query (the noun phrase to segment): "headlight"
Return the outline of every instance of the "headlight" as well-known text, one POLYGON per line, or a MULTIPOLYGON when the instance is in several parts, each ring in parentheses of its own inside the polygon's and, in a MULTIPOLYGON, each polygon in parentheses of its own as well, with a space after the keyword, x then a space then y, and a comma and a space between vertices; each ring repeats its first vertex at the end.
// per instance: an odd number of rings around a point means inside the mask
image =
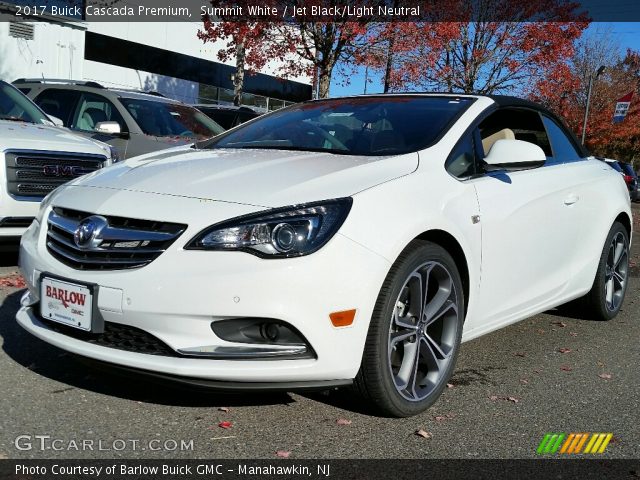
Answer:
POLYGON ((109 155, 109 164, 114 164, 120 161, 119 155, 117 150, 114 146, 108 145, 109 155))
POLYGON ((59 188, 58 187, 45 196, 42 200, 40 204, 38 213, 36 219, 41 225, 42 223, 44 214, 47 208, 51 203, 57 192, 59 188))
POLYGON ((185 249, 223 250, 245 251, 264 258, 276 258, 300 256, 313 253, 329 241, 344 222, 352 204, 352 198, 338 199, 276 209, 243 216, 211 226, 200 233, 186 245, 185 249))

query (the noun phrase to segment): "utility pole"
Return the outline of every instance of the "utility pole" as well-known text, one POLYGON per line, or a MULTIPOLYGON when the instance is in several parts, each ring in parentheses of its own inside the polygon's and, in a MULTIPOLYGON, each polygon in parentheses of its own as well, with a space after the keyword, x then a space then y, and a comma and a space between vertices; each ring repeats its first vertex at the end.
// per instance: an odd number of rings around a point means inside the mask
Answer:
POLYGON ((597 71, 590 74, 589 79, 587 99, 584 118, 583 122, 582 137, 581 142, 584 146, 585 143, 587 124, 592 91, 593 84, 594 80, 598 78, 605 70, 607 66, 600 66, 597 71))

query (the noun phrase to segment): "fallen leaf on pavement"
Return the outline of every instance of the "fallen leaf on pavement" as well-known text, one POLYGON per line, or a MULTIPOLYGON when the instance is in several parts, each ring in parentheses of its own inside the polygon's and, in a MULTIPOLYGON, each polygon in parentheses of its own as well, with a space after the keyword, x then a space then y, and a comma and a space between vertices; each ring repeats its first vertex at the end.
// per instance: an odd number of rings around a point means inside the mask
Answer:
POLYGON ((559 368, 563 371, 572 371, 572 367, 571 367, 567 365, 564 365, 559 368))
POLYGON ((454 388, 454 384, 450 383, 447 383, 447 388, 454 388))
POLYGON ((598 377, 603 379, 608 380, 612 378, 612 375, 607 373, 601 373, 603 374, 599 374, 598 377))
POLYGON ((527 384, 530 382, 528 380, 523 378, 524 379, 520 379, 520 381, 521 383, 526 385, 527 384))
POLYGON ((555 321, 551 324, 562 328, 566 327, 566 323, 565 323, 561 321, 555 321))
POLYGON ((336 424, 339 425, 351 425, 352 423, 352 421, 347 419, 341 418, 340 418, 336 420, 336 424))
POLYGON ((218 427, 225 429, 228 429, 232 427, 232 422, 227 421, 223 421, 218 424, 218 427))
POLYGON ((423 429, 419 429, 415 431, 415 435, 428 439, 432 438, 432 434, 431 433, 426 431, 423 429))
POLYGON ((454 417, 454 414, 449 413, 444 415, 434 417, 435 420, 438 421, 443 421, 451 419, 454 417))
POLYGON ((231 410, 227 407, 219 407, 218 410, 226 413, 230 411, 231 410))
POLYGON ((510 396, 504 396, 492 395, 488 398, 493 401, 502 400, 504 400, 509 401, 513 403, 518 403, 519 401, 520 400, 516 397, 510 396))
POLYGON ((0 277, 0 287, 24 288, 26 288, 26 284, 24 278, 20 275, 12 274, 14 275, 9 275, 0 277))
POLYGON ((276 456, 282 458, 289 458, 292 452, 289 451, 279 450, 276 452, 276 456))
POLYGON ((576 332, 570 332, 569 335, 573 337, 577 337, 578 335, 578 333, 576 332))
POLYGON ((526 353, 524 352, 516 352, 515 351, 514 356, 522 357, 526 357, 526 353))
POLYGON ((563 347, 558 349, 558 352, 563 354, 568 353, 570 353, 572 350, 569 348, 563 347))
POLYGON ((537 333, 542 335, 543 334, 545 333, 545 330, 543 329, 537 329, 537 333))

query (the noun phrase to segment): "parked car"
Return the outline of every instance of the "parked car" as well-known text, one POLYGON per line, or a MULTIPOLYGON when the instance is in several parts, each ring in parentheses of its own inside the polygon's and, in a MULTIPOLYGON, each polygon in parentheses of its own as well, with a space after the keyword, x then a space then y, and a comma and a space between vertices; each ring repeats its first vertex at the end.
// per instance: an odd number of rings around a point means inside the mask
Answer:
POLYGON ((55 126, 56 121, 50 118, 18 90, 11 85, 0 80, 0 240, 4 243, 16 240, 31 223, 37 214, 40 200, 47 194, 65 182, 108 165, 117 158, 114 151, 107 145, 76 135, 65 129, 55 126))
POLYGON ((30 333, 62 349, 132 371, 227 389, 270 389, 327 388, 352 384, 384 414, 408 417, 435 403, 453 372, 461 341, 467 341, 582 296, 594 317, 605 321, 617 315, 627 290, 631 212, 626 185, 619 174, 589 155, 559 119, 538 105, 510 97, 442 94, 398 94, 309 101, 262 116, 205 142, 132 159, 58 189, 44 201, 37 219, 21 240, 21 268, 28 285, 16 321, 30 333))
POLYGON ((66 80, 19 79, 13 83, 47 113, 62 119, 65 125, 76 132, 107 143, 115 147, 123 159, 183 144, 191 144, 195 141, 211 137, 223 132, 223 128, 197 109, 172 99, 166 98, 154 92, 142 92, 102 87, 98 82, 66 80))
POLYGON ((632 165, 628 163, 623 162, 619 162, 622 169, 624 173, 623 177, 630 193, 630 197, 632 201, 638 201, 638 177, 632 165))
POLYGON ((204 113, 226 130, 258 117, 264 113, 245 106, 239 106, 216 104, 197 104, 193 106, 204 113))
POLYGON ((612 168, 621 174, 628 189, 631 201, 638 201, 638 191, 639 187, 638 182, 638 177, 632 165, 627 163, 612 159, 604 158, 603 160, 612 168))

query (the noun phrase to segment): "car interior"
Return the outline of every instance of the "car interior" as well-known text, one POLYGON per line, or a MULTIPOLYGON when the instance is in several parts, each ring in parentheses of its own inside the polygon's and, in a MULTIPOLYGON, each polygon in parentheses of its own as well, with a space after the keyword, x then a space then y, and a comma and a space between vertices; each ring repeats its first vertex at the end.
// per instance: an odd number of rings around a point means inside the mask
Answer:
POLYGON ((483 158, 487 156, 495 142, 502 139, 511 140, 520 140, 535 144, 543 150, 548 160, 552 155, 551 145, 544 125, 539 113, 533 110, 512 108, 502 108, 493 113, 480 123, 478 128, 479 136, 478 147, 474 147, 471 138, 465 143, 456 147, 451 159, 446 166, 448 172, 458 178, 467 177, 476 173, 475 160, 475 151, 483 158))
POLYGON ((543 123, 539 113, 533 110, 508 108, 503 108, 490 115, 479 126, 483 149, 485 158, 489 151, 492 145, 499 139, 514 139, 532 143, 540 147, 545 153, 546 157, 551 157, 551 146, 543 123))

